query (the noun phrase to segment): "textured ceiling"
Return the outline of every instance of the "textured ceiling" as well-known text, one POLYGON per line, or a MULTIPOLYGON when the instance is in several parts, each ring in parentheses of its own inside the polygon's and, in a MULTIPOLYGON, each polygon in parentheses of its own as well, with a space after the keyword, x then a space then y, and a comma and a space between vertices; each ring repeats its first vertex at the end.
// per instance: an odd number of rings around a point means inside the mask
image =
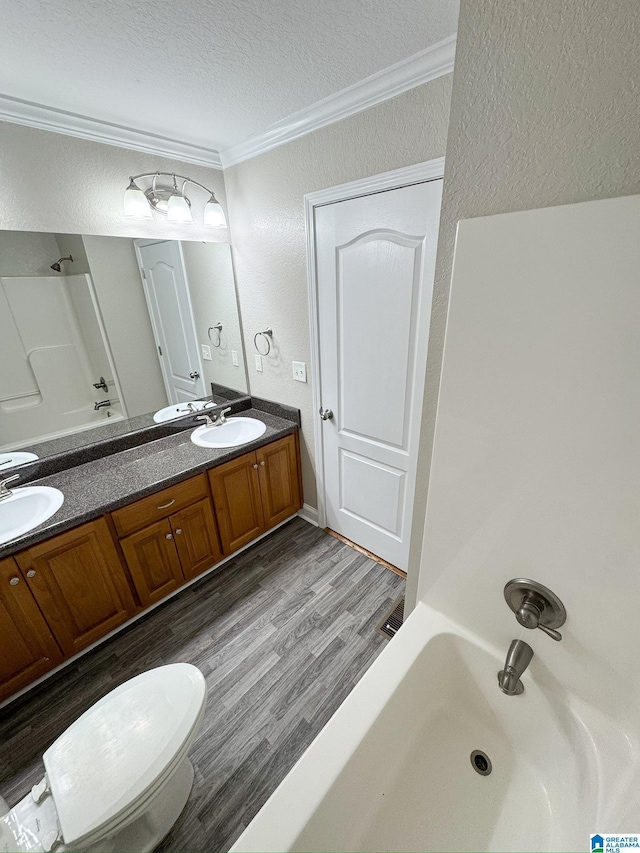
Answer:
POLYGON ((458 0, 230 0, 65 0, 2 0, 2 48, 0 52, 0 93, 93 118, 219 150, 240 142, 299 110, 452 35, 457 28, 458 0))

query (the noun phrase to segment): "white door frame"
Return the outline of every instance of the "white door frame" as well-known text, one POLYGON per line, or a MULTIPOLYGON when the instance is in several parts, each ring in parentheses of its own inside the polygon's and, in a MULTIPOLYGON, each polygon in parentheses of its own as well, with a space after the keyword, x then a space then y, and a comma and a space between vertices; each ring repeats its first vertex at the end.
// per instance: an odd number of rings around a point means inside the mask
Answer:
POLYGON ((326 528, 326 518, 323 435, 318 412, 321 406, 319 327, 318 316, 318 289, 315 241, 315 208, 320 206, 410 185, 444 178, 445 157, 441 157, 304 195, 307 253, 307 269, 309 302, 312 391, 314 418, 314 433, 318 512, 317 523, 320 528, 326 528))

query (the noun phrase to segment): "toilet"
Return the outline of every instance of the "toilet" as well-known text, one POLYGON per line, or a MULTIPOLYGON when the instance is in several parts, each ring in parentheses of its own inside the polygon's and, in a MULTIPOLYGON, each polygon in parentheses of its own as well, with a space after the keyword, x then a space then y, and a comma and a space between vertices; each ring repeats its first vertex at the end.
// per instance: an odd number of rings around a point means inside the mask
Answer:
POLYGON ((45 777, 19 803, 0 817, 0 853, 20 851, 91 851, 95 853, 151 852, 172 827, 186 804, 193 783, 194 771, 187 754, 202 721, 206 699, 206 684, 201 672, 190 664, 178 663, 159 667, 138 675, 110 692, 89 709, 64 732, 43 755, 45 777))

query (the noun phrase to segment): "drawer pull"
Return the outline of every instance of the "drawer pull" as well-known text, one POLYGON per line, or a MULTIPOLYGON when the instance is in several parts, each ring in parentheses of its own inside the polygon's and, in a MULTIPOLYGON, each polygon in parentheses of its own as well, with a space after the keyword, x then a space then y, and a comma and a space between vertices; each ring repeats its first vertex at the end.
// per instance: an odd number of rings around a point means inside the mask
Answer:
POLYGON ((170 533, 169 533, 164 537, 168 540, 171 540, 173 537, 174 536, 170 533))
POLYGON ((17 585, 20 581, 20 578, 15 576, 9 580, 9 584, 13 586, 17 585))
POLYGON ((176 499, 172 499, 172 500, 165 504, 156 506, 158 510, 168 508, 174 504, 176 499))
POLYGON ((27 579, 28 578, 32 578, 36 576, 36 571, 32 569, 26 572, 27 579))

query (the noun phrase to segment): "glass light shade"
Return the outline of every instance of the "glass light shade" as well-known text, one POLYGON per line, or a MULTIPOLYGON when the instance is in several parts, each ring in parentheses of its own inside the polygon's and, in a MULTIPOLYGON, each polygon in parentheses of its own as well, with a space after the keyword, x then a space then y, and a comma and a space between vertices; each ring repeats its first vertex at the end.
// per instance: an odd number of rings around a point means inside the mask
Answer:
POLYGON ((191 222, 192 218, 190 208, 185 198, 181 195, 173 195, 168 199, 167 210, 167 217, 169 221, 180 222, 191 222))
POLYGON ((124 203, 124 216, 142 219, 152 219, 152 213, 144 192, 131 183, 125 191, 123 203, 124 203))
POLYGON ((204 209, 204 224, 210 226, 226 227, 227 223, 224 211, 221 205, 216 200, 209 200, 204 209))

